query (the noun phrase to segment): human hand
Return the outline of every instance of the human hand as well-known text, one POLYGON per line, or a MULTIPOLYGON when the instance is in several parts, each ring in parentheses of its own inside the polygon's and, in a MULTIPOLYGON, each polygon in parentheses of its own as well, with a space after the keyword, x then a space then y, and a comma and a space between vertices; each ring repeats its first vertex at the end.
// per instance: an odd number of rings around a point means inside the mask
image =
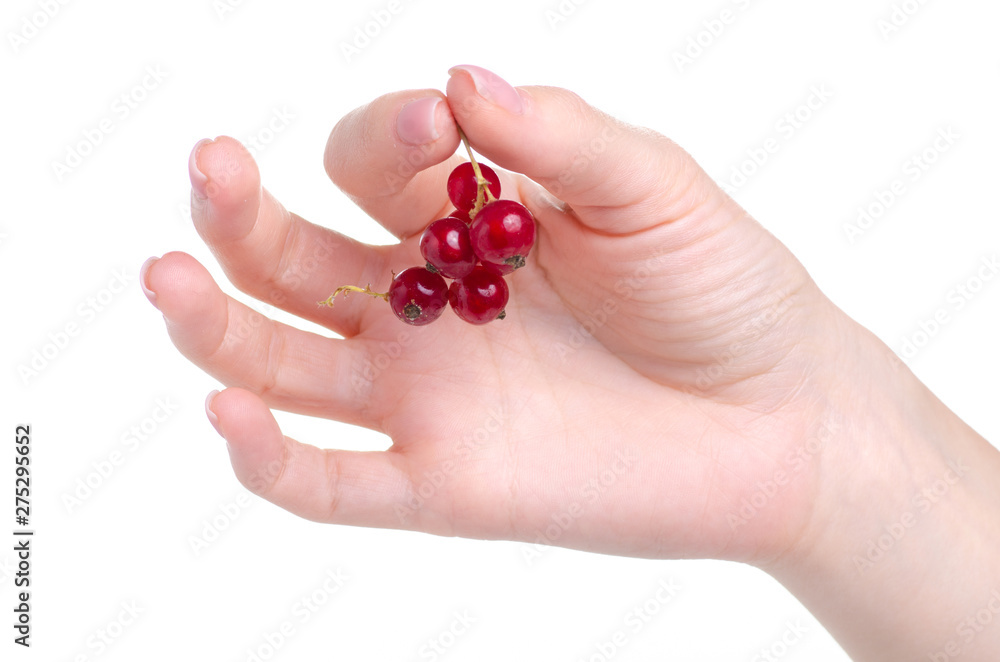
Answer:
POLYGON ((617 554, 651 557, 713 557, 765 562, 796 544, 821 484, 814 466, 795 474, 751 519, 739 511, 810 437, 824 434, 826 374, 815 369, 817 347, 835 341, 846 320, 822 295, 793 256, 716 186, 687 153, 663 136, 617 122, 563 89, 530 86, 516 91, 490 73, 471 67, 453 70, 446 97, 431 89, 387 94, 344 118, 331 133, 324 162, 332 181, 402 241, 384 248, 363 245, 288 213, 262 186, 250 154, 229 137, 200 145, 192 156, 192 209, 196 226, 237 288, 345 336, 330 339, 268 320, 223 294, 202 266, 184 253, 169 253, 143 274, 175 344, 189 359, 231 387, 211 400, 210 412, 227 441, 236 474, 252 491, 309 520, 411 529, 446 535, 536 541, 617 554), (421 262, 417 244, 423 227, 450 210, 444 183, 459 158, 457 120, 478 152, 503 168, 503 196, 522 201, 538 219, 538 239, 527 266, 508 278, 512 293, 505 320, 473 328, 449 313, 429 327, 405 328, 382 303, 357 295, 339 299, 333 309, 316 306, 341 284, 384 286, 393 272, 421 262), (394 444, 384 453, 323 450, 283 437, 268 407, 340 420, 385 432, 394 444), (399 164, 420 163, 416 173, 399 164))

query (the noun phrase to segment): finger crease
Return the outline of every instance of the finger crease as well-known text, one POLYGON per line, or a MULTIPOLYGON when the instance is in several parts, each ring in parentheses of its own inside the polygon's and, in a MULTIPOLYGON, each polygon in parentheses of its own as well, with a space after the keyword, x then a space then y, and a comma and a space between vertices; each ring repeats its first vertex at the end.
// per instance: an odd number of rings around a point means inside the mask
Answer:
POLYGON ((267 320, 268 326, 268 334, 267 351, 264 363, 264 373, 262 383, 259 389, 259 395, 266 400, 275 393, 279 378, 285 346, 284 334, 276 332, 275 323, 271 320, 267 320))
POLYGON ((340 463, 335 453, 331 452, 324 452, 324 466, 329 484, 329 489, 328 491, 330 499, 328 521, 332 522, 336 522, 336 513, 340 509, 341 493, 340 479, 341 475, 340 463))
POLYGON ((278 287, 285 277, 290 268, 290 264, 292 256, 295 252, 292 248, 298 243, 299 235, 301 228, 301 223, 295 223, 291 222, 290 213, 286 210, 282 208, 282 214, 286 229, 283 243, 279 255, 269 279, 269 284, 278 287))
POLYGON ((266 495, 277 491, 277 487, 284 476, 289 463, 289 448, 291 440, 287 437, 283 437, 283 441, 281 445, 281 455, 280 464, 277 473, 265 492, 260 493, 260 497, 266 497, 266 495))

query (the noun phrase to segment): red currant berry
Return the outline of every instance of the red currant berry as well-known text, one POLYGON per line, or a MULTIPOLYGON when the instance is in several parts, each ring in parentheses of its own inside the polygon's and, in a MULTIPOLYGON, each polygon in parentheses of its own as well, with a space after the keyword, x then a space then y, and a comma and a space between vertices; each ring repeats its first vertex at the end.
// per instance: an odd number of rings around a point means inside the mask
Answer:
POLYGON ((498 200, 483 207, 470 225, 470 235, 474 252, 484 262, 507 265, 515 269, 524 266, 526 257, 533 245, 535 236, 535 225, 532 215, 523 205, 511 200, 498 200))
POLYGON ((503 277, 482 266, 477 266, 465 277, 452 282, 448 291, 449 303, 456 314, 465 321, 474 324, 484 324, 496 319, 505 317, 504 309, 508 301, 509 295, 508 287, 503 277))
MULTIPOLYGON (((468 212, 474 207, 477 198, 478 186, 477 179, 471 162, 464 162, 455 168, 448 177, 447 189, 450 200, 458 210, 468 212)), ((479 164, 483 176, 489 183, 488 190, 493 194, 494 198, 498 198, 501 190, 499 178, 494 170, 487 165, 479 164)))
POLYGON ((469 274, 478 261, 472 249, 468 227, 465 222, 453 217, 448 217, 434 221, 428 226, 421 237, 420 244, 421 253, 430 269, 448 278, 461 278, 469 274))
POLYGON ((411 267, 402 271, 394 277, 387 293, 387 299, 394 314, 402 321, 415 326, 425 325, 437 319, 443 311, 448 299, 447 285, 441 275, 432 272, 422 267, 411 267))
POLYGON ((467 225, 471 223, 468 211, 461 211, 457 209, 451 212, 448 216, 454 218, 461 220, 467 225))

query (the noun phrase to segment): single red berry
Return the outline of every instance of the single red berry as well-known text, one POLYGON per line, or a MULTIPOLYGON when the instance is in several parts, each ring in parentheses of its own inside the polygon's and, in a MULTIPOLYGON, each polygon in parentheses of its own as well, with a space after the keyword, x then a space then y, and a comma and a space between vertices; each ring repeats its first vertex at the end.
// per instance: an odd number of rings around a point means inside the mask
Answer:
POLYGON ((425 325, 437 319, 443 311, 448 300, 447 285, 442 276, 432 272, 423 267, 412 267, 403 270, 393 278, 387 294, 390 306, 395 315, 402 321, 415 326, 425 325))
POLYGON ((469 215, 468 211, 461 211, 457 209, 451 212, 448 216, 454 218, 461 220, 467 225, 471 223, 471 219, 469 215))
POLYGON ((420 250, 430 270, 435 271, 448 278, 460 278, 470 273, 477 262, 477 258, 472 249, 468 227, 465 222, 453 217, 447 217, 433 222, 425 229, 420 241, 420 250))
POLYGON ((509 299, 509 289, 503 277, 482 266, 477 266, 465 277, 452 282, 448 291, 449 303, 456 314, 465 321, 474 324, 484 324, 496 319, 502 319, 505 315, 504 309, 509 299))
MULTIPOLYGON (((455 168, 448 177, 447 189, 450 200, 458 210, 467 212, 474 207, 477 197, 478 183, 471 162, 464 162, 455 168)), ((501 190, 499 178, 494 170, 487 165, 479 164, 483 176, 489 183, 488 190, 498 199, 501 190)))
POLYGON ((515 269, 522 267, 535 239, 535 224, 531 213, 520 203, 510 200, 498 200, 483 207, 470 225, 470 235, 474 252, 484 262, 507 265, 515 269))

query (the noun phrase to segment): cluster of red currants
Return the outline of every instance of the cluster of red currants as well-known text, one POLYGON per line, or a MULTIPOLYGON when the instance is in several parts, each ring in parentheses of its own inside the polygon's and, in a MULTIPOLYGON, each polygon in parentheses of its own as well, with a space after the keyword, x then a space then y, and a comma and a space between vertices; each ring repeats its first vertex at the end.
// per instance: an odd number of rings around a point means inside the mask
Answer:
POLYGON ((448 196, 456 209, 447 217, 433 221, 420 237, 420 249, 427 266, 407 268, 395 275, 386 294, 374 292, 368 287, 342 286, 320 305, 332 306, 334 297, 342 291, 357 291, 385 299, 400 320, 411 325, 425 325, 439 318, 448 304, 459 317, 472 324, 482 324, 504 318, 509 292, 504 276, 523 266, 535 239, 535 224, 531 213, 519 202, 498 199, 501 190, 498 176, 493 169, 476 161, 463 133, 462 137, 472 161, 461 164, 452 171, 447 182, 448 196), (452 279, 450 286, 444 278, 452 279))

